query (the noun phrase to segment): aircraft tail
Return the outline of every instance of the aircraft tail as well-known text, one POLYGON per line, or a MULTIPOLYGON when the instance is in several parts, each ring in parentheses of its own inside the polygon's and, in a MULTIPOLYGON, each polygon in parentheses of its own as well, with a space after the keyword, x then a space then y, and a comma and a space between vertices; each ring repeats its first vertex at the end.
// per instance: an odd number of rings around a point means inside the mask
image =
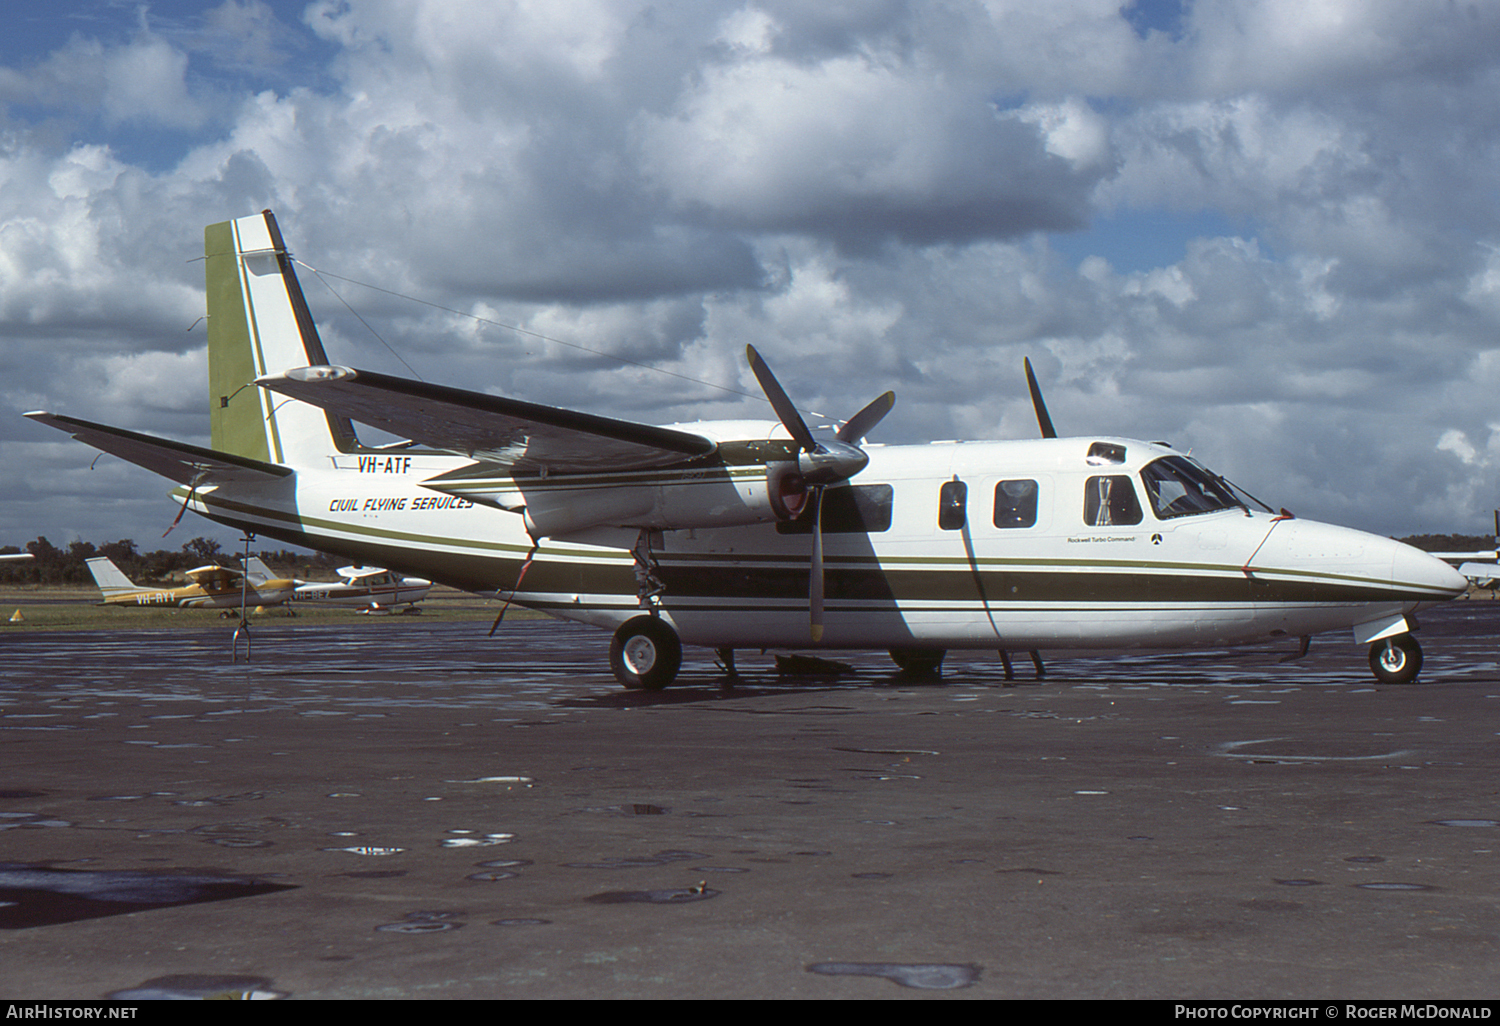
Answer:
POLYGON ((244 569, 248 578, 257 585, 266 581, 277 577, 265 563, 258 556, 250 555, 244 562, 244 569))
POLYGON ((256 377, 298 367, 329 363, 273 214, 268 210, 260 214, 208 226, 205 230, 209 373, 212 449, 263 462, 299 466, 326 463, 326 458, 359 446, 351 421, 305 403, 274 394, 251 384, 256 377))
POLYGON ((109 558, 99 557, 86 560, 87 567, 106 600, 112 597, 139 589, 109 558))

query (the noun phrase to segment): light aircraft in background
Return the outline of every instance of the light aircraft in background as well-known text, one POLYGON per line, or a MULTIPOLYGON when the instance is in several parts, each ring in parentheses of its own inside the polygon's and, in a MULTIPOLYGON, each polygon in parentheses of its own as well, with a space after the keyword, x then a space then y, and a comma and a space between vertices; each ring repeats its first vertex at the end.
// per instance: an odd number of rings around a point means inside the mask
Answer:
MULTIPOLYGON (((379 567, 349 566, 337 570, 340 580, 336 582, 311 582, 295 579, 296 588, 291 601, 359 607, 368 612, 388 611, 402 605, 413 607, 428 596, 432 582, 421 578, 407 577, 379 567)), ((245 563, 252 580, 272 578, 274 574, 259 557, 250 556, 245 563)))
POLYGON ((0 561, 18 561, 29 560, 33 558, 33 553, 24 553, 6 554, 0 554, 0 561))
POLYGON ((903 667, 935 667, 950 648, 1034 653, 1041 649, 1213 647, 1283 638, 1305 645, 1313 633, 1351 631, 1381 681, 1410 682, 1422 665, 1413 612, 1464 593, 1468 582, 1444 562, 1388 538, 1300 519, 1264 507, 1186 454, 1159 443, 1104 436, 1057 438, 1028 362, 1027 377, 1043 438, 1037 440, 882 446, 861 444, 895 402, 887 392, 839 426, 812 431, 756 351, 746 356, 778 419, 648 426, 330 364, 274 218, 269 211, 206 228, 211 444, 207 449, 42 411, 26 415, 172 479, 178 503, 222 524, 423 577, 613 631, 611 666, 625 687, 659 689, 675 679, 685 644, 717 649, 887 649, 903 667), (360 443, 355 420, 407 440, 377 447, 360 443))
POLYGON ((148 607, 215 608, 222 609, 280 604, 291 597, 296 587, 290 579, 263 579, 252 581, 239 571, 215 565, 202 566, 185 572, 191 583, 184 586, 165 588, 148 588, 135 584, 106 556, 86 560, 88 568, 103 596, 103 604, 148 607))
POLYGON ((1483 589, 1495 589, 1500 583, 1500 510, 1496 510, 1494 514, 1495 520, 1495 548, 1488 550, 1457 552, 1431 552, 1433 556, 1456 566, 1459 572, 1477 587, 1483 589))

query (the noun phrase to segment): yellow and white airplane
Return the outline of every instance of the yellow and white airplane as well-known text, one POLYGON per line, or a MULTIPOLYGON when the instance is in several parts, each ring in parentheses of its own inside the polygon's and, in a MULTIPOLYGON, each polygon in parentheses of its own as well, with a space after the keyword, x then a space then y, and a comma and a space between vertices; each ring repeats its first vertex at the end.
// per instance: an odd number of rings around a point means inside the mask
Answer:
POLYGON ((151 607, 214 608, 219 609, 273 605, 288 601, 295 589, 295 583, 288 579, 272 579, 252 580, 239 571, 215 565, 202 566, 184 572, 192 583, 178 587, 154 589, 136 585, 107 557, 87 559, 87 566, 103 596, 103 604, 151 607))
POLYGON ((1422 664, 1412 613, 1463 593, 1468 582, 1444 562, 1389 539, 1267 510, 1190 457, 1163 444, 1116 437, 1057 438, 1028 363, 1028 380, 1043 436, 1039 440, 861 447, 894 401, 886 392, 832 433, 813 433, 753 348, 747 356, 778 421, 644 425, 330 364, 270 211, 206 228, 211 448, 198 447, 42 411, 26 415, 177 481, 174 497, 187 508, 235 528, 406 572, 613 631, 611 666, 625 687, 659 689, 675 679, 684 644, 720 649, 887 649, 901 666, 933 667, 950 648, 1034 653, 1039 649, 1208 647, 1255 642, 1349 630, 1380 681, 1410 682, 1422 664), (353 421, 390 431, 406 441, 374 448, 360 442, 353 421))
MULTIPOLYGON (((426 598, 432 588, 432 582, 421 578, 408 577, 380 567, 350 566, 338 569, 339 580, 335 582, 310 582, 295 578, 296 589, 291 601, 360 607, 367 612, 388 611, 401 605, 414 606, 426 598)), ((250 556, 245 564, 253 580, 274 578, 274 573, 259 557, 250 556)))

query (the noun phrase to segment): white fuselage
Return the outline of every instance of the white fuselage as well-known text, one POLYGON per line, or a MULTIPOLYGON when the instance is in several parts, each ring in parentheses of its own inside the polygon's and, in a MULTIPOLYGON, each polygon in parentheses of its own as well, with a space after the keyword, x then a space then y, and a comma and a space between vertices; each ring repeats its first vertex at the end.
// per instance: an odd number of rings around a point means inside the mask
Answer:
POLYGON ((349 606, 384 607, 421 602, 430 593, 430 582, 389 573, 383 573, 373 576, 348 579, 328 583, 318 582, 299 585, 292 597, 294 601, 349 606))
MULTIPOLYGON (((810 642, 807 614, 811 535, 777 523, 653 531, 660 611, 688 644, 722 647, 929 648, 1187 647, 1238 643, 1352 628, 1360 642, 1387 635, 1419 606, 1459 595, 1467 582, 1447 565, 1386 537, 1237 507, 1185 515, 1164 515, 1154 507, 1139 472, 1155 459, 1181 455, 1164 446, 1132 440, 1083 438, 868 447, 869 466, 850 483, 867 501, 865 530, 843 530, 832 505, 825 511, 826 627, 820 646, 810 642), (1136 493, 1137 519, 1127 506, 1104 513, 1125 498, 1126 483, 1136 493), (1089 456, 1101 447, 1120 458, 1089 456)), ((519 513, 424 487, 422 481, 470 463, 460 457, 413 452, 339 456, 331 469, 299 469, 295 477, 228 494, 228 485, 177 495, 216 520, 474 591, 491 592, 568 619, 611 629, 640 612, 631 553, 639 528, 596 528, 542 541, 517 587, 532 540, 519 513)), ((672 483, 676 500, 726 485, 699 470, 672 483)), ((657 482, 673 471, 642 472, 657 482)))

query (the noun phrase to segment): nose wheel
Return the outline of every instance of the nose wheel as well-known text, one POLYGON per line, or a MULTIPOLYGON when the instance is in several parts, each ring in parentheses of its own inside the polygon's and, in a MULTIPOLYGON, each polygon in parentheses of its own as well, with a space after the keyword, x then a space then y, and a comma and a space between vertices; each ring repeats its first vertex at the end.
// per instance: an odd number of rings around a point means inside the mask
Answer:
POLYGON ((1422 650, 1415 638, 1409 634, 1404 634, 1378 641, 1371 645, 1369 658, 1370 666, 1377 680, 1386 684, 1409 684, 1415 680, 1423 664, 1422 650))

